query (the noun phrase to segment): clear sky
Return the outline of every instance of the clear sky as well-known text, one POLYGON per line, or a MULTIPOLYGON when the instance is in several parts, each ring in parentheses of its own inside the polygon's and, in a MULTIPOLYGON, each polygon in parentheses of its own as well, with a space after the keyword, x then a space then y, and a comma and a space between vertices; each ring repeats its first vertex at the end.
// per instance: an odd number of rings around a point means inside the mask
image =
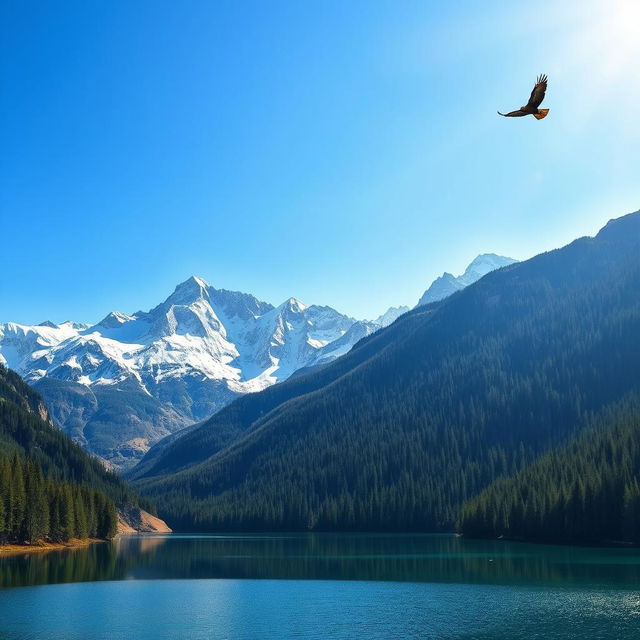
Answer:
POLYGON ((640 208, 640 2, 509 2, 347 1, 299 2, 53 1, 3 0, 0 4, 0 321, 97 320, 113 309, 130 312, 155 305, 192 273, 218 287, 245 291, 276 304, 293 295, 306 303, 328 304, 355 317, 375 317, 391 305, 414 304, 431 280, 446 270, 458 274, 477 253, 494 252, 522 259, 595 231, 609 219, 640 208), (525 104, 538 72, 549 74, 546 120, 500 118, 495 113, 525 104))

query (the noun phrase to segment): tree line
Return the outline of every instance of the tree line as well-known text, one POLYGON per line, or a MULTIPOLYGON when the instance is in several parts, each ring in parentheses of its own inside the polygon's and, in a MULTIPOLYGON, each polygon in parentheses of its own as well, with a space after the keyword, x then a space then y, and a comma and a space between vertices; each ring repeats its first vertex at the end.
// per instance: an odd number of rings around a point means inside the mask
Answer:
POLYGON ((91 457, 63 433, 50 423, 41 397, 22 380, 18 374, 0 365, 0 544, 15 543, 32 543, 40 540, 63 542, 73 538, 110 538, 115 534, 117 523, 115 504, 139 504, 136 494, 116 475, 107 471, 97 459, 91 457))
POLYGON ((550 452, 516 475, 498 480, 463 506, 461 521, 461 532, 474 537, 501 537, 548 542, 600 543, 604 541, 625 541, 640 545, 640 397, 625 401, 604 413, 594 424, 561 449, 550 452))
POLYGON ((40 395, 21 379, 18 374, 0 364, 0 449, 6 456, 15 453, 36 462, 45 477, 51 476, 69 483, 85 485, 104 492, 117 504, 128 503, 142 506, 148 510, 152 507, 148 504, 142 505, 136 493, 116 474, 106 470, 100 461, 86 453, 78 444, 49 422, 44 403, 40 395))
POLYGON ((563 445, 584 427, 589 417, 640 387, 640 259, 617 243, 584 241, 488 276, 441 303, 410 312, 388 328, 366 339, 343 358, 323 369, 239 399, 198 428, 166 447, 160 454, 168 463, 175 454, 181 468, 174 474, 168 464, 133 485, 157 502, 160 514, 179 530, 453 531, 460 525, 462 505, 499 479, 518 474, 539 457, 563 445))
POLYGON ((0 543, 33 543, 43 540, 54 542, 64 542, 74 538, 93 538, 110 539, 116 534, 117 514, 113 502, 102 492, 79 485, 44 477, 38 465, 34 462, 14 454, 11 458, 0 458, 0 543))

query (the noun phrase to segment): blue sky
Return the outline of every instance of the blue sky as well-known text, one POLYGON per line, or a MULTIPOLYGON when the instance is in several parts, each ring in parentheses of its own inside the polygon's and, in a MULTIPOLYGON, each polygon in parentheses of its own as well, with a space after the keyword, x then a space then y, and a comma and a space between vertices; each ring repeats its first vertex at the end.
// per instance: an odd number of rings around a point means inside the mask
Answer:
POLYGON ((155 305, 192 273, 218 287, 246 291, 277 304, 292 295, 308 303, 328 304, 357 317, 374 317, 391 305, 414 304, 430 281, 445 270, 459 273, 478 252, 496 252, 522 259, 595 231, 609 219, 640 208, 640 42, 636 33, 640 12, 637 2, 433 3, 424 1, 280 2, 36 2, 4 0, 0 6, 0 238, 1 242, 0 321, 97 320, 113 308, 127 312, 155 305), (499 118, 495 113, 524 105, 538 72, 551 78, 544 106, 552 109, 546 120, 499 118))

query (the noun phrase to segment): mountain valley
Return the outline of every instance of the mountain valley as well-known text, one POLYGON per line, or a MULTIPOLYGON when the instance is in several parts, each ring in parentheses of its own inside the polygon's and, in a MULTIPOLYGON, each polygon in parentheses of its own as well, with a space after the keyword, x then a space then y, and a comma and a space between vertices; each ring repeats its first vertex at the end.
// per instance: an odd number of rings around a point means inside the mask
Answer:
MULTIPOLYGON (((180 284, 166 300, 149 311, 130 314, 114 311, 95 324, 68 322, 57 324, 47 321, 33 327, 9 322, 0 325, 0 362, 19 373, 45 398, 53 420, 87 451, 102 458, 113 468, 125 470, 135 465, 154 443, 171 434, 207 418, 243 394, 257 392, 286 379, 296 372, 310 370, 331 362, 350 351, 355 343, 397 320, 409 307, 393 307, 373 321, 355 320, 327 306, 305 305, 292 297, 276 307, 249 294, 214 288, 201 278, 195 276, 180 284)), ((510 259, 489 254, 477 257, 451 290, 458 290, 493 269, 514 262, 510 259)), ((443 289, 435 284, 424 295, 434 297, 433 287, 443 296, 443 289)))

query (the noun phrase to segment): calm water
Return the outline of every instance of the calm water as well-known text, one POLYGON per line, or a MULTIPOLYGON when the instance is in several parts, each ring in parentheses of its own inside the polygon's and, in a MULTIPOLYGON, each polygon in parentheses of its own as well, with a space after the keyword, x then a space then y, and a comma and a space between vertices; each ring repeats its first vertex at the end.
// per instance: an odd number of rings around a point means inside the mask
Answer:
POLYGON ((228 638, 254 639, 320 638, 538 639, 640 639, 640 552, 629 549, 586 549, 465 540, 451 536, 333 535, 311 534, 305 535, 205 536, 134 536, 84 549, 0 559, 0 639, 63 639, 186 638, 190 640, 228 638))

